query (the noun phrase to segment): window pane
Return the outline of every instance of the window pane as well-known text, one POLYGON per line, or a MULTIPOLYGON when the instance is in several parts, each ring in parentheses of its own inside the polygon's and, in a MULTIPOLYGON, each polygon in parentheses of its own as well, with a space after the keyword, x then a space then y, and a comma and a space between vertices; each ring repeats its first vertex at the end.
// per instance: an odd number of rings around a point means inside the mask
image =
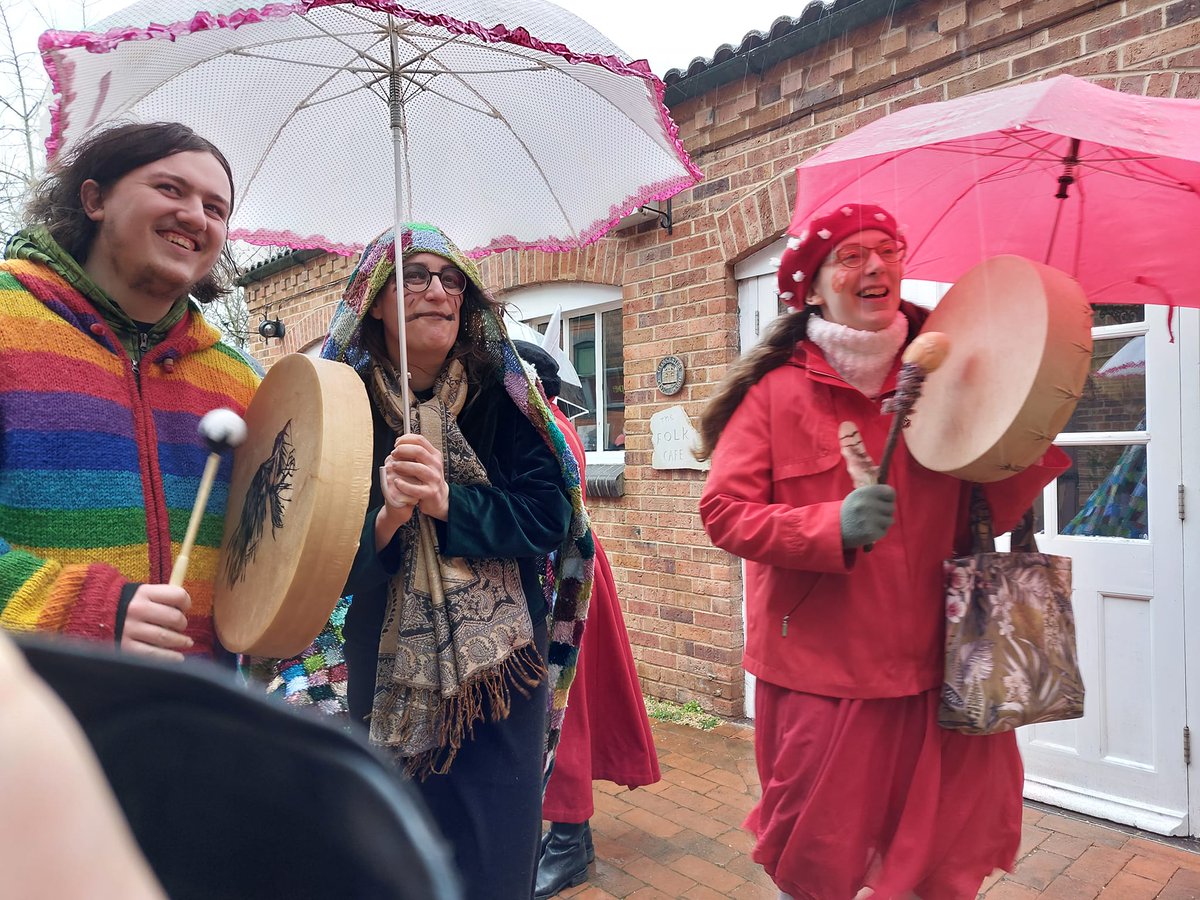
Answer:
POLYGON ((1136 323, 1145 321, 1145 307, 1140 304, 1096 304, 1093 308, 1094 313, 1093 322, 1093 327, 1136 323))
POLYGON ((1147 446, 1139 444, 1063 448, 1072 459, 1073 467, 1058 478, 1058 510, 1061 533, 1071 535, 1116 537, 1142 539, 1148 538, 1147 475, 1147 446))
POLYGON ((1095 340, 1090 373, 1084 387, 1082 397, 1064 431, 1081 432, 1141 430, 1145 428, 1146 392, 1146 375, 1145 336, 1095 340))
POLYGON ((625 416, 623 354, 622 310, 618 308, 601 313, 604 363, 604 395, 606 410, 605 450, 623 450, 625 446, 625 416))
POLYGON ((568 347, 569 357, 580 377, 587 412, 572 420, 587 452, 597 450, 597 428, 595 322, 595 313, 570 318, 568 325, 568 347))

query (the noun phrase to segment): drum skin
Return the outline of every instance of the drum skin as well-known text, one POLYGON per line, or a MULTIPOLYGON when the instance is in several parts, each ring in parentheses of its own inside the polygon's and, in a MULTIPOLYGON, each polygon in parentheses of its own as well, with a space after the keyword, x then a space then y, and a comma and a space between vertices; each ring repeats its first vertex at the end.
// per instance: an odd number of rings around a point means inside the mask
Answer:
POLYGON ((365 387, 355 371, 346 365, 295 353, 284 357, 270 369, 246 412, 247 440, 235 453, 214 602, 215 627, 221 643, 230 651, 277 658, 291 657, 305 649, 324 627, 341 593, 355 556, 367 507, 372 473, 372 419, 365 387))
POLYGON ((926 321, 922 331, 943 331, 950 339, 950 350, 943 364, 927 378, 903 436, 910 453, 922 466, 966 480, 984 483, 1002 480, 1038 461, 1073 414, 1090 368, 1092 351, 1092 309, 1077 281, 1059 270, 1016 256, 997 256, 972 268, 948 291, 926 321))

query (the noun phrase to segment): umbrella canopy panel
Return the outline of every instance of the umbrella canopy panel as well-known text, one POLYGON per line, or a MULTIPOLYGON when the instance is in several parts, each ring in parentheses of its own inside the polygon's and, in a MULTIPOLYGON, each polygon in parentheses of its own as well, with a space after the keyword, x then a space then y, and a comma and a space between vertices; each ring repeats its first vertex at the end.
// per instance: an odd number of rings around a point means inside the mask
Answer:
POLYGON ((394 149, 388 101, 393 72, 402 103, 403 217, 437 223, 475 254, 511 248, 569 249, 597 239, 630 208, 673 194, 699 180, 661 100, 662 83, 586 23, 549 3, 427 2, 419 12, 386 2, 274 4, 246 12, 236 0, 216 3, 199 15, 187 0, 147 0, 111 17, 94 33, 48 32, 42 39, 43 56, 59 97, 47 145, 51 154, 67 152, 92 125, 119 120, 184 122, 215 143, 231 161, 237 197, 231 236, 258 243, 354 252, 393 223, 394 149), (392 65, 389 28, 397 33, 398 65, 392 65))
POLYGON ((1200 241, 1200 102, 1125 95, 1066 75, 942 102, 912 107, 877 120, 827 147, 798 167, 797 207, 790 231, 798 234, 812 217, 846 202, 872 202, 890 209, 902 224, 910 250, 906 277, 952 283, 980 260, 1008 253, 1047 263, 1075 275, 1092 302, 1137 302, 1200 306, 1200 290, 1190 264, 1191 249, 1200 241))

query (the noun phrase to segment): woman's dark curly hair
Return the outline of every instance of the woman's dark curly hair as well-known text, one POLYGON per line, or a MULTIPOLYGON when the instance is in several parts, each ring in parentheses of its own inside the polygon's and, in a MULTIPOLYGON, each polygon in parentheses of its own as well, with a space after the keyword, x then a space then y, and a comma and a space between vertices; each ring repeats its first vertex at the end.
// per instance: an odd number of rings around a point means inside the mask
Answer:
MULTIPOLYGON (((46 227, 56 242, 81 264, 85 262, 97 232, 98 225, 88 217, 82 203, 81 188, 85 181, 94 180, 104 192, 133 170, 181 152, 208 152, 220 163, 229 179, 231 210, 234 197, 234 188, 231 168, 225 156, 211 143, 181 123, 137 123, 106 127, 88 134, 68 157, 55 160, 40 183, 35 186, 26 208, 26 223, 46 227)), ((212 271, 188 291, 198 302, 206 303, 232 291, 236 268, 226 245, 212 271)))

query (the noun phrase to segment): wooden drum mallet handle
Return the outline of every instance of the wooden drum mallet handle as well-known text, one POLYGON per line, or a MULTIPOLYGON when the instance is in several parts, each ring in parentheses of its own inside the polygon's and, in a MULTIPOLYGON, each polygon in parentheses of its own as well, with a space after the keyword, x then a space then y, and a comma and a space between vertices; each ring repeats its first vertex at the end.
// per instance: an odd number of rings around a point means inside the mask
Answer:
POLYGON ((198 424, 198 431, 210 451, 198 488, 185 536, 174 564, 169 582, 173 586, 182 586, 190 560, 190 556, 217 472, 221 458, 221 453, 239 446, 245 439, 247 431, 244 420, 230 409, 217 408, 204 415, 198 424))
POLYGON ((901 429, 905 426, 907 418, 920 394, 926 376, 936 370, 944 361, 949 350, 949 338, 942 332, 927 332, 917 336, 906 349, 902 357, 902 364, 898 374, 896 391, 883 407, 884 412, 893 413, 893 418, 879 465, 878 484, 886 483, 887 475, 901 429))
MULTIPOLYGON (((885 484, 900 432, 906 425, 908 416, 919 396, 926 376, 937 369, 945 359, 950 347, 949 337, 942 332, 927 332, 917 336, 905 350, 897 380, 897 388, 892 397, 884 403, 883 411, 893 415, 883 453, 878 468, 877 483, 885 484)), ((870 552, 874 544, 864 545, 864 552, 870 552)))

